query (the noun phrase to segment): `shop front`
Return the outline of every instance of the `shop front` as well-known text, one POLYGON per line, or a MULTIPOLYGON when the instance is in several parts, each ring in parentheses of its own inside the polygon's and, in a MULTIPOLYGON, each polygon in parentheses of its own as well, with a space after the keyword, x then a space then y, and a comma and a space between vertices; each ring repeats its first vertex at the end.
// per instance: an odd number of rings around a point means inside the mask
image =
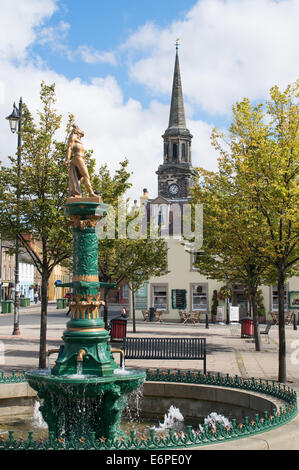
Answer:
POLYGON ((10 282, 12 281, 7 281, 3 280, 1 284, 1 300, 13 300, 14 298, 14 283, 10 282))

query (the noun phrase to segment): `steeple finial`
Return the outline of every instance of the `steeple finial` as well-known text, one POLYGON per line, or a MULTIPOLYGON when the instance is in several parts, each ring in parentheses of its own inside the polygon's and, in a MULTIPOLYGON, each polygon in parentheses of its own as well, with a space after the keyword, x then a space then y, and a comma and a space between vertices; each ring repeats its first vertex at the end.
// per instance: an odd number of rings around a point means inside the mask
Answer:
POLYGON ((183 96, 181 80, 179 61, 178 51, 179 43, 179 38, 177 38, 175 43, 176 49, 176 54, 174 71, 172 92, 170 112, 169 121, 169 127, 180 128, 186 128, 186 127, 183 96))
POLYGON ((180 38, 177 38, 175 43, 176 49, 176 51, 178 51, 180 38))

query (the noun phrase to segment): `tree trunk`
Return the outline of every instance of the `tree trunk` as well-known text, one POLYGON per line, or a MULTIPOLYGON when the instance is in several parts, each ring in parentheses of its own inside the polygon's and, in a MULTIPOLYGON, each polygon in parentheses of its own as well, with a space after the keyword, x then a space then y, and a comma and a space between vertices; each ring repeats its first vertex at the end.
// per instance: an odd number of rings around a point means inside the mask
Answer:
POLYGON ((107 331, 108 327, 108 296, 109 290, 106 286, 104 289, 104 303, 105 301, 104 308, 104 317, 103 319, 105 324, 105 328, 107 331))
POLYGON ((42 273, 41 296, 41 310, 40 333, 40 340, 39 363, 39 368, 43 369, 47 367, 47 354, 46 350, 47 332, 47 318, 48 296, 48 280, 49 278, 48 273, 48 269, 44 268, 42 273))
POLYGON ((136 333, 136 325, 135 308, 135 292, 132 288, 131 292, 132 294, 132 312, 133 328, 133 332, 136 333))
POLYGON ((260 352, 262 348, 261 343, 261 339, 259 331, 259 324, 258 311, 256 293, 257 295, 257 287, 251 287, 249 288, 250 300, 253 316, 254 333, 255 345, 255 350, 260 352))
POLYGON ((281 264, 278 268, 278 307, 279 329, 279 364, 278 377, 278 381, 283 383, 286 382, 286 348, 285 327, 284 301, 285 288, 284 285, 285 278, 284 273, 284 269, 281 264))

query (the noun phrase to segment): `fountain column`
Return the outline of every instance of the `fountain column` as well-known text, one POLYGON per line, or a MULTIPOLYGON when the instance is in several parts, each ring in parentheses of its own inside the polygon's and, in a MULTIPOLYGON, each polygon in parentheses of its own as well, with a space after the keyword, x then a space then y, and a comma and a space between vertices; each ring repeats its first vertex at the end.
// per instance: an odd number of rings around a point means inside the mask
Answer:
POLYGON ((70 218, 73 234, 73 275, 72 282, 61 285, 73 288, 72 298, 70 303, 71 311, 71 320, 66 324, 67 328, 63 334, 64 345, 61 349, 52 372, 54 375, 73 374, 77 372, 78 363, 81 367, 81 373, 102 376, 110 375, 117 366, 110 351, 110 347, 107 343, 109 336, 100 315, 100 307, 103 303, 100 299, 99 288, 105 285, 110 287, 114 285, 99 282, 98 275, 98 237, 96 231, 96 225, 98 221, 104 214, 108 206, 99 201, 94 201, 89 198, 85 199, 79 198, 69 198, 65 206, 65 211, 70 218))

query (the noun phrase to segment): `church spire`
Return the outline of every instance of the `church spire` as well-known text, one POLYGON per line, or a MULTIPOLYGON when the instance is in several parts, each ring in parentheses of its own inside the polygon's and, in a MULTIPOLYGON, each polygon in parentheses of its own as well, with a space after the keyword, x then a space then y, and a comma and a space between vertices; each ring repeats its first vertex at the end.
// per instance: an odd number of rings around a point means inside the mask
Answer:
POLYGON ((195 172, 192 167, 191 156, 191 144, 192 136, 190 132, 186 127, 182 87, 178 53, 178 39, 176 42, 176 52, 172 91, 169 121, 169 125, 162 137, 163 139, 164 153, 163 164, 159 165, 157 173, 158 177, 158 190, 159 196, 170 199, 183 200, 189 197, 189 192, 195 172))
POLYGON ((186 129, 186 124, 184 106, 182 87, 180 69, 178 51, 179 42, 178 44, 179 38, 176 41, 176 50, 175 65, 174 70, 172 91, 170 112, 169 121, 169 128, 175 128, 186 129))

